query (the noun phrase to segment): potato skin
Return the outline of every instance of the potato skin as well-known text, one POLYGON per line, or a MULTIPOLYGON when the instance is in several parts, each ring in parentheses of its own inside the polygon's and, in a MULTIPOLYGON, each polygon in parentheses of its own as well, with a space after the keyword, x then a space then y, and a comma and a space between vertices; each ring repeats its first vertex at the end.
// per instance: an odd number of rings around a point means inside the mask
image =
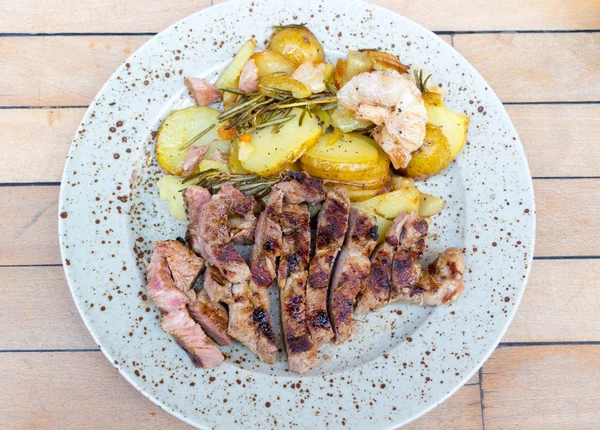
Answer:
POLYGON ((451 160, 451 152, 448 140, 439 127, 429 123, 426 124, 426 133, 423 145, 413 155, 405 170, 405 174, 409 177, 416 178, 422 178, 440 173, 447 167, 451 160))
POLYGON ((258 69, 258 77, 260 78, 265 75, 277 73, 282 73, 290 76, 295 70, 296 66, 282 55, 278 53, 268 50, 262 50, 264 51, 255 52, 249 59, 253 59, 258 69))
POLYGON ((468 127, 470 121, 469 117, 455 112, 442 106, 435 106, 426 104, 426 106, 428 117, 428 122, 440 127, 443 134, 447 137, 451 151, 451 161, 460 153, 466 142, 468 127))
POLYGON ((291 62, 297 66, 304 62, 309 60, 314 61, 324 61, 324 52, 320 43, 312 32, 304 27, 299 28, 285 28, 280 30, 276 30, 271 36, 267 48, 282 55, 291 62))

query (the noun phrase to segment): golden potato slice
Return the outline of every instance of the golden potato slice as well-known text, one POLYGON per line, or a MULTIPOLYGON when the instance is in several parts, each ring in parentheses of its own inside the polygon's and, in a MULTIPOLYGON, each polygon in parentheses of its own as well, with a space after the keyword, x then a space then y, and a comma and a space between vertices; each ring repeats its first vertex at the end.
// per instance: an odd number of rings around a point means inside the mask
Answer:
POLYGON ((392 54, 386 52, 378 51, 368 51, 367 56, 373 60, 373 69, 383 71, 391 69, 403 74, 408 72, 408 67, 400 62, 399 58, 392 54))
POLYGON ((371 121, 361 119, 357 119, 352 111, 339 107, 332 112, 331 117, 331 125, 339 129, 345 133, 349 133, 355 130, 363 129, 373 125, 371 121))
POLYGON ((446 202, 441 198, 424 193, 420 193, 419 214, 422 217, 429 217, 434 215, 441 211, 445 206, 446 202))
POLYGON ((262 50, 264 51, 255 52, 251 57, 254 61, 258 69, 258 78, 269 74, 280 73, 288 75, 292 74, 296 68, 296 65, 289 61, 281 54, 268 50, 262 50))
POLYGON ((429 91, 422 94, 422 97, 426 106, 432 106, 443 107, 444 105, 443 97, 441 94, 429 91))
POLYGON ((353 207, 360 209, 371 215, 375 215, 377 219, 378 229, 378 243, 383 240, 387 231, 392 224, 394 218, 402 212, 411 212, 419 209, 420 199, 420 194, 417 187, 405 187, 389 193, 382 194, 361 202, 352 203, 353 207))
POLYGON ((451 156, 451 161, 457 156, 464 146, 467 136, 467 131, 470 120, 471 119, 467 116, 459 114, 441 106, 436 106, 426 105, 428 117, 428 122, 441 128, 442 133, 447 137, 450 146, 451 156))
POLYGON ((156 151, 157 159, 162 168, 168 173, 172 175, 181 175, 183 172, 183 165, 187 156, 188 148, 181 149, 187 143, 209 127, 214 126, 211 130, 193 144, 200 145, 208 144, 216 140, 220 140, 217 132, 219 125, 217 117, 221 113, 214 109, 207 107, 200 107, 194 106, 171 113, 165 120, 161 126, 157 135, 156 142, 156 151))
POLYGON ((212 169, 216 169, 221 170, 225 172, 229 172, 228 166, 226 163, 205 159, 207 160, 202 160, 199 164, 197 171, 200 172, 212 169))
POLYGON ((183 184, 182 186, 183 179, 175 176, 167 175, 159 179, 156 183, 160 199, 168 202, 168 211, 177 219, 183 221, 187 220, 184 202, 182 194, 183 184))
POLYGON ((330 134, 322 136, 317 143, 304 154, 300 160, 302 168, 311 175, 319 178, 360 184, 369 189, 381 188, 389 180, 390 170, 388 157, 373 140, 363 135, 350 133, 340 137, 330 134))
POLYGON ((404 170, 407 176, 414 178, 421 178, 437 174, 444 170, 448 165, 451 159, 451 151, 450 146, 446 137, 442 132, 440 127, 427 123, 426 126, 426 133, 423 145, 413 154, 411 159, 407 166, 404 170))
POLYGON ((334 71, 333 76, 333 80, 334 84, 338 90, 344 86, 346 82, 346 74, 347 62, 341 59, 338 59, 334 71))
POLYGON ((368 53, 364 52, 350 50, 347 55, 345 71, 345 82, 347 82, 355 76, 359 75, 360 73, 372 71, 374 64, 368 53))
POLYGON ((250 172, 243 167, 239 159, 238 152, 238 142, 239 141, 235 140, 231 143, 231 147, 228 166, 231 173, 238 174, 246 174, 250 172))
POLYGON ((297 66, 304 62, 309 60, 314 61, 324 61, 324 52, 320 43, 312 32, 305 27, 298 28, 285 28, 280 30, 276 30, 271 36, 267 48, 282 55, 291 62, 297 66))
POLYGON ((371 198, 375 196, 380 192, 381 188, 377 189, 362 189, 354 187, 347 187, 349 197, 351 202, 359 202, 364 201, 371 198))
POLYGON ((398 189, 403 188, 414 186, 414 182, 412 178, 404 177, 402 176, 392 175, 391 179, 391 183, 394 189, 398 189))
MULTIPOLYGON (((237 89, 238 87, 239 78, 244 67, 252 55, 256 47, 256 42, 254 39, 250 39, 243 45, 230 63, 226 67, 217 80, 215 86, 220 89, 227 88, 237 89)), ((224 103, 226 107, 232 103, 237 99, 237 95, 232 93, 224 92, 224 103)))
POLYGON ((301 127, 298 122, 303 109, 294 108, 290 115, 295 117, 283 124, 278 132, 274 133, 272 127, 261 129, 252 133, 250 142, 242 142, 237 138, 235 142, 235 156, 239 161, 243 169, 262 176, 277 174, 287 166, 295 161, 310 147, 315 144, 321 135, 322 129, 316 116, 305 116, 301 127))
POLYGON ((268 94, 270 93, 269 89, 288 91, 292 93, 293 97, 298 98, 304 98, 309 97, 312 93, 311 88, 305 84, 289 76, 277 74, 272 74, 270 75, 265 75, 259 79, 260 89, 261 92, 268 94))

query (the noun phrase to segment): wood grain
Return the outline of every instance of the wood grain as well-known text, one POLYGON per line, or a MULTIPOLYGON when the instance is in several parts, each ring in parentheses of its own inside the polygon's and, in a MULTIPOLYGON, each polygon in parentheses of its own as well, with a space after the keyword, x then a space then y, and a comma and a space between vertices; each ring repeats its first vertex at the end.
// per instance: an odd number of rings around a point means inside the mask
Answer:
POLYGON ((498 349, 483 367, 482 382, 485 428, 489 430, 518 428, 529 429, 590 429, 598 427, 598 406, 600 402, 600 345, 585 345, 581 346, 539 346, 527 348, 517 347, 498 349))
POLYGON ((501 34, 455 35, 453 41, 454 47, 470 61, 489 83, 503 102, 566 101, 600 101, 600 33, 570 33, 568 34, 501 34))
MULTIPOLYGON (((186 429, 190 427, 163 411, 141 395, 119 375, 100 352, 83 352, 65 353, 22 353, 0 354, 0 392, 12 394, 0 396, 0 408, 3 412, 1 426, 5 423, 10 423, 10 428, 33 428, 56 429, 68 428, 151 429, 186 429)), ((447 429, 479 429, 481 424, 481 410, 479 402, 479 385, 473 385, 464 387, 442 405, 407 428, 415 430, 436 427, 442 421, 447 429)))
MULTIPOLYGON (((536 180, 534 184, 537 208, 537 234, 535 256, 555 256, 600 255, 600 229, 594 228, 597 224, 597 215, 600 211, 600 179, 575 179, 571 180, 536 180)), ((57 231, 57 206, 59 186, 26 187, 0 187, 0 265, 37 264, 56 264, 61 262, 58 248, 57 231)))
MULTIPOLYGON (((600 33, 545 34, 471 34, 454 36, 454 45, 485 77, 503 101, 520 102, 555 101, 600 101, 600 33)), ((150 36, 84 36, 62 37, 18 37, 0 38, 0 55, 5 61, 0 62, 0 106, 71 106, 88 105, 102 85, 121 63, 150 36)), ((448 41, 450 36, 442 36, 448 41)))

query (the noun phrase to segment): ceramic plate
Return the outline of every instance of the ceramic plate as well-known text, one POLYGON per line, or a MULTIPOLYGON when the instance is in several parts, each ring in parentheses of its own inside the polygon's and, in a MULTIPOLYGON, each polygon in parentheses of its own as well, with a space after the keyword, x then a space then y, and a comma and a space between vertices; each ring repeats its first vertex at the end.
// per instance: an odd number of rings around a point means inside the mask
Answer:
POLYGON ((514 315, 524 291, 533 252, 535 221, 532 187, 529 170, 519 138, 499 99, 472 66, 446 42, 417 24, 386 9, 357 1, 340 0, 289 2, 274 0, 233 1, 197 12, 155 36, 119 67, 91 104, 75 136, 62 181, 59 211, 60 242, 67 279, 81 316, 105 355, 139 391, 173 415, 199 428, 367 428, 394 428, 418 417, 445 400, 468 380, 495 348, 514 315), (237 343, 224 350, 229 359, 212 371, 194 368, 183 351, 160 329, 158 312, 145 295, 143 259, 150 257, 152 241, 183 236, 185 224, 172 219, 153 184, 161 173, 154 155, 154 135, 167 113, 193 104, 183 83, 185 75, 214 79, 244 42, 254 36, 261 46, 272 31, 271 26, 284 23, 306 23, 323 44, 331 61, 352 48, 378 48, 398 54, 405 63, 426 67, 446 92, 447 107, 471 116, 467 147, 443 174, 418 185, 422 191, 446 198, 448 207, 434 219, 425 259, 430 261, 448 245, 464 249, 466 258, 466 291, 455 304, 434 309, 393 305, 367 317, 352 340, 340 346, 327 345, 321 349, 321 364, 302 377, 288 372, 283 352, 273 366, 262 363, 237 343))

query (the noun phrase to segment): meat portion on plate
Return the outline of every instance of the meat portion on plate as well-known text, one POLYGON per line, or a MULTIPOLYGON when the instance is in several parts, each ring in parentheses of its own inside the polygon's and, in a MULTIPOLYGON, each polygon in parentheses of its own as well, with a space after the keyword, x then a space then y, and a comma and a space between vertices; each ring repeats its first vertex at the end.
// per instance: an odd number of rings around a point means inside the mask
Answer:
POLYGON ((363 292, 365 279, 370 272, 371 264, 370 257, 376 244, 377 236, 377 224, 374 216, 370 216, 358 209, 350 210, 348 231, 332 277, 328 305, 335 338, 334 343, 340 344, 352 336, 354 323, 353 313, 357 298, 363 292))
POLYGON ((183 292, 189 291, 193 286, 197 278, 204 268, 204 261, 185 245, 181 242, 177 240, 167 240, 154 243, 154 250, 165 258, 170 269, 176 287, 183 292))
POLYGON ((284 342, 286 347, 289 370, 298 373, 304 373, 318 364, 317 348, 310 335, 306 317, 306 287, 310 249, 310 216, 306 206, 299 204, 284 204, 282 209, 281 224, 283 236, 283 251, 280 261, 278 272, 278 283, 280 290, 281 319, 284 342))
POLYGON ((188 228, 186 234, 186 240, 196 254, 201 255, 201 244, 200 244, 197 231, 198 227, 199 217, 202 205, 212 198, 210 192, 206 189, 202 187, 194 185, 195 186, 189 186, 183 193, 184 200, 188 222, 188 228))
POLYGON ((348 221, 350 206, 348 194, 345 188, 338 188, 328 192, 318 217, 317 221, 316 250, 309 267, 308 283, 306 289, 306 312, 309 330, 312 338, 318 348, 333 338, 333 331, 327 309, 328 291, 332 272, 336 259, 344 241, 348 227, 348 221))
POLYGON ((216 342, 220 345, 225 346, 231 345, 232 340, 227 332, 228 318, 228 311, 222 304, 212 301, 205 290, 202 288, 196 292, 192 301, 187 305, 189 313, 193 320, 197 322, 208 335, 216 342))
POLYGON ((253 297, 254 311, 254 320, 258 327, 258 335, 257 348, 258 354, 262 361, 269 363, 274 363, 276 358, 277 346, 276 336, 273 327, 269 307, 268 290, 275 280, 277 259, 281 255, 282 247, 282 230, 279 222, 282 214, 283 194, 282 190, 274 189, 269 198, 266 207, 260 215, 256 226, 255 241, 251 251, 249 262, 251 272, 250 285, 253 297))
POLYGON ((408 214, 402 213, 396 217, 386 233, 384 241, 377 246, 371 257, 371 265, 369 273, 364 282, 365 287, 358 301, 355 311, 358 314, 363 314, 371 312, 388 304, 390 293, 392 286, 392 267, 394 254, 399 243, 403 225, 408 218, 408 214))
POLYGON ((154 252, 150 262, 147 267, 147 292, 152 301, 155 305, 162 313, 166 313, 183 309, 189 301, 189 295, 177 288, 174 281, 169 267, 166 258, 157 252, 154 252))
POLYGON ((319 179, 310 177, 309 175, 303 172, 294 172, 288 171, 286 174, 289 180, 277 184, 272 188, 282 191, 284 195, 284 199, 285 203, 292 204, 309 203, 314 204, 322 202, 325 198, 325 191, 323 181, 319 179))
POLYGON ((432 263, 424 270, 416 285, 402 289, 393 301, 401 303, 418 305, 423 306, 438 306, 456 300, 460 294, 464 289, 464 278, 465 266, 463 253, 459 249, 453 248, 448 248, 432 263))

